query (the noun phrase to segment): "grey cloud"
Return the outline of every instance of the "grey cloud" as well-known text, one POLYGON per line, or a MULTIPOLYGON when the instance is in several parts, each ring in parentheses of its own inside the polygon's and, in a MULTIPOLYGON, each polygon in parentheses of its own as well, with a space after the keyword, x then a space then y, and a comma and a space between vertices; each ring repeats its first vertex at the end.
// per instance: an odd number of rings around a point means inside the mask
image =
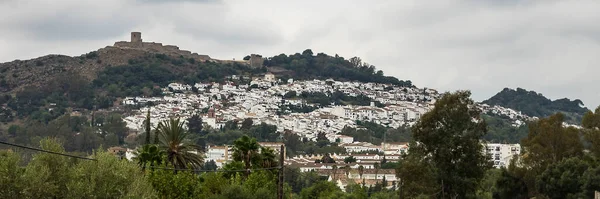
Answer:
POLYGON ((0 9, 4 14, 0 14, 0 16, 4 16, 0 23, 6 29, 0 29, 2 33, 22 36, 30 40, 34 40, 39 42, 50 41, 81 41, 100 40, 117 36, 140 23, 140 17, 131 12, 127 12, 128 4, 120 4, 116 1, 107 0, 99 3, 97 2, 86 3, 80 1, 62 4, 58 3, 47 3, 21 2, 13 4, 9 7, 4 7, 0 9))
POLYGON ((276 30, 270 31, 257 23, 258 27, 251 24, 240 24, 235 26, 231 26, 215 24, 200 24, 192 26, 181 24, 176 27, 176 31, 192 36, 195 38, 214 41, 218 43, 241 46, 244 45, 263 45, 265 46, 277 44, 282 38, 276 30), (267 30, 259 30, 263 28, 267 30))
POLYGON ((61 14, 51 18, 33 21, 28 23, 23 23, 20 28, 25 29, 26 32, 32 35, 34 39, 43 40, 65 41, 66 40, 92 40, 109 38, 113 38, 120 35, 129 30, 136 25, 136 21, 124 16, 110 16, 105 18, 95 19, 78 16, 74 17, 67 14, 61 14))
POLYGON ((222 6, 212 6, 199 10, 181 10, 178 15, 168 15, 164 16, 174 21, 174 30, 179 33, 190 36, 196 39, 201 40, 213 41, 220 44, 235 47, 242 47, 250 45, 259 47, 270 46, 278 44, 283 39, 280 31, 277 25, 266 21, 258 21, 250 19, 238 18, 231 18, 229 14, 236 14, 222 6), (209 17, 199 16, 198 13, 202 13, 209 17))
POLYGON ((445 91, 461 89, 472 89, 475 100, 484 100, 505 87, 519 87, 540 92, 553 99, 567 97, 572 99, 579 98, 589 107, 600 105, 600 94, 593 81, 600 70, 596 66, 600 61, 600 26, 595 25, 600 18, 600 2, 595 0, 570 1, 488 0, 388 1, 289 1, 267 0, 258 3, 241 0, 107 0, 92 6, 74 0, 58 2, 44 6, 10 7, 21 3, 12 3, 0 8, 1 39, 0 58, 4 61, 14 60, 12 48, 19 45, 20 34, 30 36, 40 47, 39 52, 81 54, 80 49, 96 49, 99 42, 117 37, 126 35, 133 29, 142 31, 147 40, 171 44, 216 57, 239 57, 256 51, 266 56, 299 52, 305 49, 348 57, 357 56, 383 70, 387 74, 410 80, 418 86, 425 86, 445 91), (69 43, 80 48, 55 47, 57 43, 69 43), (24 9, 33 11, 21 13, 24 9))
POLYGON ((196 3, 218 3, 223 1, 221 0, 137 0, 138 2, 145 3, 179 3, 183 2, 196 3))

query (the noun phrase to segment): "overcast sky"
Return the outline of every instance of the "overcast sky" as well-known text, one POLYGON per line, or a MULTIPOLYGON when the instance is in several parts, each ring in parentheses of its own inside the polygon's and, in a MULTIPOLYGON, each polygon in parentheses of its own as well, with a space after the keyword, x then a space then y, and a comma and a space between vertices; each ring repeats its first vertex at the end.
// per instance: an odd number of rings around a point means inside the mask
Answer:
POLYGON ((241 58, 249 53, 258 53, 268 57, 282 53, 289 54, 309 49, 316 53, 336 54, 348 58, 356 56, 384 71, 386 75, 391 75, 403 80, 410 80, 419 87, 429 87, 444 91, 463 89, 472 90, 474 99, 480 101, 490 97, 505 87, 535 90, 552 99, 562 98, 581 99, 589 109, 600 105, 600 92, 598 88, 600 65, 600 0, 561 1, 547 0, 532 1, 522 0, 467 0, 463 1, 435 0, 352 1, 348 0, 325 1, 309 0, 256 0, 85 0, 0 0, 0 62, 33 58, 49 54, 78 55, 110 45, 119 40, 129 40, 129 31, 140 31, 144 40, 176 45, 181 48, 223 59, 241 58))

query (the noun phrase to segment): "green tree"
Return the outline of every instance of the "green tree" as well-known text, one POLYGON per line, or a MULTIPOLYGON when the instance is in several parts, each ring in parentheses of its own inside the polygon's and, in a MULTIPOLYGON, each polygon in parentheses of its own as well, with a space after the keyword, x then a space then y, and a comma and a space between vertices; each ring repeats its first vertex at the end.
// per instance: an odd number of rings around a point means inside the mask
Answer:
POLYGON ((456 91, 458 92, 444 94, 442 98, 435 102, 435 107, 430 111, 423 115, 420 119, 413 127, 412 132, 416 143, 412 143, 407 156, 418 156, 423 158, 414 157, 405 159, 405 161, 417 161, 416 165, 424 164, 432 166, 436 182, 440 187, 440 191, 439 195, 443 198, 462 198, 474 196, 476 190, 487 169, 491 167, 490 161, 488 156, 483 154, 483 146, 480 141, 482 137, 486 132, 486 124, 480 117, 480 112, 475 106, 474 102, 470 97, 470 91, 456 91))
MULTIPOLYGON (((165 155, 165 152, 161 150, 160 149, 157 145, 146 144, 141 148, 137 148, 139 149, 135 152, 136 158, 135 156, 136 161, 137 159, 138 165, 142 167, 142 170, 146 170, 145 169, 148 164, 152 167, 163 164, 162 163, 165 155)), ((154 170, 154 168, 151 169, 154 170)))
POLYGON ((241 129, 249 129, 251 128, 253 124, 253 120, 251 118, 247 118, 243 120, 242 124, 241 129))
POLYGON ((565 159, 559 162, 552 164, 542 173, 537 178, 537 183, 538 192, 545 195, 550 198, 584 198, 582 187, 584 183, 582 177, 585 172, 589 169, 590 165, 584 161, 576 157, 573 158, 565 159))
POLYGON ((436 169, 431 161, 430 161, 423 156, 413 155, 409 155, 400 161, 400 166, 396 170, 396 175, 399 180, 398 187, 399 191, 403 198, 415 198, 420 195, 430 195, 432 196, 439 193, 440 187, 437 181, 436 176, 436 169))
POLYGON ((329 153, 325 154, 321 159, 321 162, 324 163, 336 163, 336 161, 331 157, 329 153))
POLYGON ((357 161, 356 158, 353 157, 353 156, 349 156, 345 158, 344 161, 344 162, 348 164, 349 163, 353 163, 357 161))
POLYGON ((123 144, 124 143, 124 139, 127 134, 129 129, 126 126, 126 124, 122 119, 121 115, 114 113, 112 113, 103 119, 103 124, 100 129, 108 134, 116 134, 119 140, 119 144, 123 144))
POLYGON ((18 154, 10 150, 2 150, 0 153, 0 198, 19 198, 21 194, 20 192, 23 188, 24 182, 21 181, 21 177, 23 174, 24 170, 20 167, 21 159, 18 154))
POLYGON ((322 181, 316 183, 310 187, 306 188, 301 191, 300 195, 302 199, 311 199, 326 198, 337 193, 341 192, 341 190, 335 184, 331 182, 322 181))
MULTIPOLYGON (((122 160, 100 149, 91 157, 97 161, 85 160, 78 160, 55 154, 45 153, 37 153, 32 160, 23 167, 19 165, 20 160, 18 154, 10 151, 0 151, 0 194, 0 198, 157 198, 156 194, 144 176, 132 162, 122 160)), ((39 142, 42 149, 59 153, 66 153, 57 140, 45 138, 39 142)))
POLYGON ((148 175, 148 180, 152 185, 158 194, 163 198, 175 198, 179 199, 188 198, 192 198, 196 197, 201 194, 201 178, 197 175, 191 172, 181 172, 175 173, 168 170, 156 170, 148 175))
POLYGON ((579 137, 579 132, 574 127, 563 127, 564 117, 560 112, 547 118, 540 119, 535 123, 530 124, 528 137, 521 142, 524 149, 524 153, 528 155, 524 159, 525 163, 529 166, 543 170, 549 165, 560 161, 566 158, 581 156, 583 153, 583 147, 579 137))
POLYGON ((244 163, 245 167, 245 168, 248 172, 246 174, 247 177, 249 175, 249 170, 252 166, 252 162, 256 162, 256 159, 260 157, 258 153, 260 146, 256 140, 255 138, 251 138, 245 135, 240 138, 234 141, 233 151, 234 151, 233 155, 233 159, 236 161, 240 161, 244 163))
POLYGON ((583 146, 580 140, 579 131, 572 127, 563 127, 564 117, 560 112, 547 118, 543 118, 529 125, 529 132, 528 137, 522 140, 523 166, 526 170, 523 179, 526 183, 531 196, 535 196, 536 186, 536 177, 546 170, 549 165, 562 161, 564 159, 572 157, 581 157, 583 154, 583 146))
MULTIPOLYGON (((67 198, 68 190, 67 184, 72 177, 71 167, 72 168, 76 162, 64 156, 59 156, 54 154, 44 153, 38 153, 33 156, 33 160, 27 164, 22 180, 25 182, 23 192, 23 198, 42 198, 46 197, 67 198)), ((47 138, 40 140, 40 148, 42 149, 59 153, 66 153, 63 147, 58 140, 54 139, 47 138)))
POLYGON ((191 134, 183 128, 184 123, 177 119, 172 118, 168 121, 164 121, 159 124, 156 131, 159 136, 160 134, 160 146, 166 153, 167 161, 177 169, 187 169, 188 167, 195 168, 200 168, 203 164, 203 159, 196 145, 194 145, 187 137, 191 134))
POLYGON ((527 185, 524 180, 522 174, 518 174, 514 171, 515 167, 514 165, 510 165, 511 169, 501 168, 501 173, 499 177, 496 182, 495 190, 492 194, 498 198, 505 199, 528 199, 528 192, 527 185))
POLYGON ((600 157, 600 105, 597 109, 596 107, 595 113, 590 111, 586 113, 583 117, 582 121, 582 125, 585 129, 583 130, 585 139, 589 142, 590 150, 595 156, 596 157, 600 157))
POLYGON ((196 114, 193 115, 193 116, 187 119, 187 125, 190 132, 194 134, 199 134, 201 135, 203 127, 203 122, 200 116, 196 114))
POLYGON ((127 161, 118 159, 110 153, 101 151, 96 153, 93 157, 98 161, 81 161, 75 166, 69 169, 73 174, 69 177, 69 181, 66 185, 66 198, 157 198, 157 196, 144 174, 139 172, 139 169, 133 164, 127 161))

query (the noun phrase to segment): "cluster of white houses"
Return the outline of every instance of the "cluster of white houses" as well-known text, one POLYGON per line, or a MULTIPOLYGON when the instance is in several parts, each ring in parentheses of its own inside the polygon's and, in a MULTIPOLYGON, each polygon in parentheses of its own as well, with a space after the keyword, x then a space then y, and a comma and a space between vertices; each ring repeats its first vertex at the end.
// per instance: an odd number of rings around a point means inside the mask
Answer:
MULTIPOLYGON (((163 90, 166 95, 162 97, 127 97, 121 103, 125 105, 148 105, 123 118, 129 128, 140 131, 147 112, 150 111, 152 126, 171 117, 186 119, 196 114, 201 116, 205 126, 217 129, 223 127, 226 121, 252 119, 254 124, 266 123, 277 126, 277 132, 291 132, 310 140, 315 140, 319 131, 325 133, 330 142, 336 142, 347 151, 343 154, 330 154, 337 163, 317 163, 322 155, 287 157, 285 162, 286 166, 298 168, 302 171, 313 171, 329 176, 329 180, 334 182, 343 189, 349 183, 372 185, 385 178, 389 186, 395 186, 396 178, 393 170, 379 169, 374 166, 384 161, 397 161, 401 155, 408 151, 408 143, 385 143, 378 145, 362 142, 355 142, 351 136, 339 135, 343 128, 348 127, 357 128, 357 121, 369 121, 389 127, 411 126, 424 114, 432 108, 434 103, 441 95, 433 89, 422 89, 373 83, 345 82, 330 80, 295 81, 291 79, 285 81, 277 80, 273 74, 268 73, 262 78, 252 80, 248 85, 237 85, 232 82, 220 83, 198 83, 191 85, 173 83, 163 90), (293 91, 299 96, 303 92, 312 92, 331 93, 339 91, 351 96, 365 95, 372 100, 371 106, 340 105, 331 104, 307 113, 286 112, 280 108, 287 105, 300 106, 315 106, 298 97, 285 98, 281 97, 293 91), (346 163, 342 160, 349 156, 356 158, 356 162, 346 163), (375 106, 376 101, 385 106, 375 106)), ((486 144, 485 153, 489 155, 497 168, 508 165, 512 156, 520 153, 520 146, 508 144, 486 144)), ((208 146, 205 153, 205 161, 215 161, 218 167, 232 160, 232 146, 208 146)), ((478 107, 483 111, 506 116, 514 121, 514 125, 521 125, 524 121, 532 119, 516 111, 502 107, 479 104, 478 107)), ((272 143, 260 142, 260 146, 272 148, 279 153, 282 143, 272 143)), ((133 156, 129 150, 126 155, 129 160, 133 156)), ((230 79, 240 79, 241 77, 231 76, 230 79)))
MULTIPOLYGON (((294 81, 290 79, 285 83, 275 79, 274 75, 269 73, 264 78, 252 80, 250 84, 242 85, 235 85, 232 81, 223 84, 215 83, 197 83, 193 85, 174 83, 163 89, 166 95, 162 97, 126 97, 121 104, 130 105, 147 104, 153 106, 146 106, 123 118, 130 129, 140 130, 147 111, 150 111, 152 126, 156 126, 158 122, 174 117, 185 119, 195 114, 201 115, 205 125, 217 129, 223 127, 226 122, 232 120, 241 121, 248 118, 252 119, 255 124, 265 123, 277 126, 279 132, 290 131, 308 139, 314 140, 317 134, 316 129, 327 134, 330 138, 334 139, 344 127, 356 127, 356 121, 369 121, 389 127, 412 126, 421 116, 432 108, 435 101, 439 96, 438 92, 432 89, 420 89, 412 87, 399 87, 391 85, 371 83, 349 82, 326 80, 294 81), (282 96, 293 91, 297 96, 304 92, 311 92, 332 93, 337 91, 342 92, 350 96, 365 95, 373 101, 370 106, 342 105, 331 104, 307 113, 297 113, 286 110, 280 110, 282 106, 290 105, 299 106, 315 106, 298 97, 284 99, 282 96), (383 107, 375 106, 375 102, 382 103, 383 107), (198 89, 199 93, 191 92, 192 88, 198 89), (261 85, 256 87, 250 85, 261 85), (208 109, 207 113, 202 111, 208 109)), ((497 106, 490 107, 484 104, 479 106, 484 111, 504 115, 514 119, 515 124, 521 124, 523 120, 528 118, 516 111, 497 106)))

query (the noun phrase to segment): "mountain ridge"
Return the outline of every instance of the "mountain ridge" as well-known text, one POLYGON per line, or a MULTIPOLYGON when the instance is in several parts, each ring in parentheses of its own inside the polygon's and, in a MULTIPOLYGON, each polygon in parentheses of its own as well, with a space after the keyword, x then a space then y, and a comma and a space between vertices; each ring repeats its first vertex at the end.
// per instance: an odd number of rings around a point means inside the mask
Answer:
POLYGON ((498 105, 520 111, 524 114, 533 117, 547 117, 558 112, 565 114, 568 122, 579 124, 584 114, 590 110, 587 108, 583 107, 583 103, 580 99, 571 100, 568 98, 563 98, 552 100, 545 97, 542 93, 538 93, 534 91, 529 91, 519 87, 515 89, 505 88, 493 96, 486 100, 482 101, 482 103, 490 105, 498 105))

